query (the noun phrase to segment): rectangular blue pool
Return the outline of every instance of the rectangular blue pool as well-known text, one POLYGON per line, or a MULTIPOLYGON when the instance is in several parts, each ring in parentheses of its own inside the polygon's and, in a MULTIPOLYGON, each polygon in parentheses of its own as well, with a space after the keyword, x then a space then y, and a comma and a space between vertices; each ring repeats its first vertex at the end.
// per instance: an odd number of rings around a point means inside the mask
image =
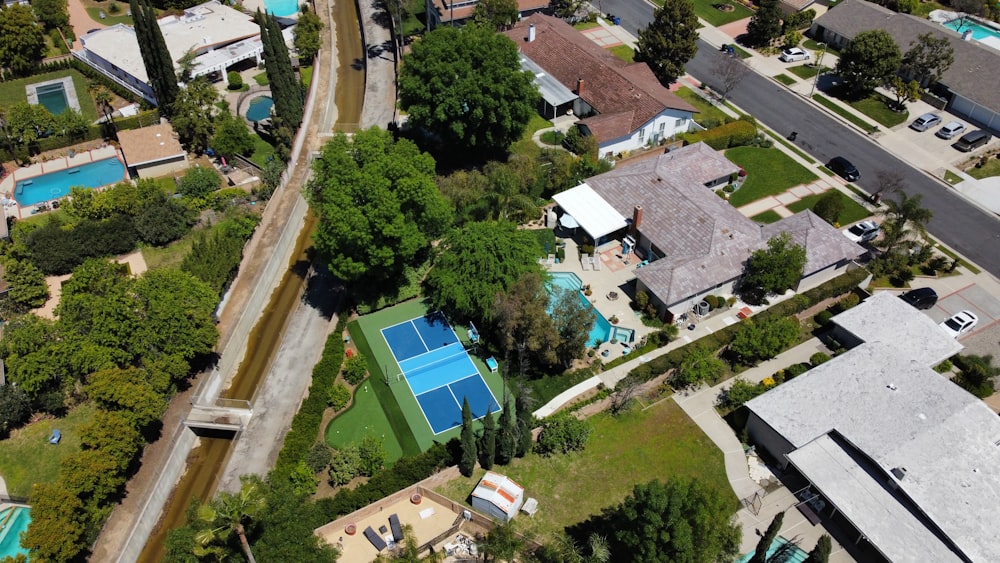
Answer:
POLYGON ((973 39, 980 41, 989 37, 1000 38, 1000 30, 981 24, 970 18, 959 18, 942 24, 946 27, 959 33, 963 33, 968 30, 971 30, 973 39))
POLYGON ((118 158, 114 157, 69 168, 17 181, 14 196, 15 200, 22 206, 26 207, 42 202, 61 198, 69 195, 71 187, 95 188, 117 183, 127 178, 124 165, 118 158))

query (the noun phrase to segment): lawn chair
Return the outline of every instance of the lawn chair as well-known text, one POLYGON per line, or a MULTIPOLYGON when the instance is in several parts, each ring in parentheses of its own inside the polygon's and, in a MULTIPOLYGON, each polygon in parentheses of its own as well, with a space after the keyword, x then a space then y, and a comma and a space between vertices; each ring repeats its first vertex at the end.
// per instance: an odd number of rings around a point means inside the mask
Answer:
POLYGON ((594 255, 591 260, 595 271, 601 271, 602 265, 602 261, 599 255, 594 255))
POLYGON ((593 269, 593 266, 590 255, 585 255, 581 257, 581 262, 583 271, 589 271, 593 269))

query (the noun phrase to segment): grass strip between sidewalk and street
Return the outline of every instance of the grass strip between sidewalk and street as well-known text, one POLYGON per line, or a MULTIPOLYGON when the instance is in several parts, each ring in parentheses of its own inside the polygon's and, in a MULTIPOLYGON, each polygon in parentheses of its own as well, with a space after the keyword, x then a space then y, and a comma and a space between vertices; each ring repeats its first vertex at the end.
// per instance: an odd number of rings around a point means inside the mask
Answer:
POLYGON ((863 130, 867 133, 872 133, 877 130, 877 127, 871 125, 866 121, 858 117, 852 112, 842 107, 825 96, 821 94, 815 94, 812 98, 822 105, 850 122, 863 130))

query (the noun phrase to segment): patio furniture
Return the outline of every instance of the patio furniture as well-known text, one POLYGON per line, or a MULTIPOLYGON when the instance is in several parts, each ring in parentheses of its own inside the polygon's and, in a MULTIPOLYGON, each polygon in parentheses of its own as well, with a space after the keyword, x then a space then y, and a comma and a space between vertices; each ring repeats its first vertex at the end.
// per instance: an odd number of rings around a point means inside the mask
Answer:
POLYGON ((364 530, 364 534, 371 544, 380 552, 385 549, 387 545, 383 538, 379 536, 371 526, 369 526, 364 530))
POLYGON ((593 255, 592 260, 593 266, 595 271, 601 271, 602 264, 601 263, 602 261, 599 255, 593 255))
POLYGON ((555 265, 556 261, 556 255, 554 254, 548 254, 548 256, 545 263, 546 268, 550 268, 555 265))
POLYGON ((392 514, 389 518, 390 527, 392 535, 394 542, 400 542, 403 538, 403 534, 401 526, 400 521, 397 514, 392 514))
POLYGON ((498 363, 495 357, 491 356, 485 360, 485 362, 491 373, 496 373, 498 370, 498 363))
POLYGON ((582 270, 586 271, 590 271, 593 267, 590 256, 585 255, 581 257, 582 270))
POLYGON ((619 296, 617 292, 613 291, 611 291, 606 296, 608 300, 613 301, 617 300, 619 296))

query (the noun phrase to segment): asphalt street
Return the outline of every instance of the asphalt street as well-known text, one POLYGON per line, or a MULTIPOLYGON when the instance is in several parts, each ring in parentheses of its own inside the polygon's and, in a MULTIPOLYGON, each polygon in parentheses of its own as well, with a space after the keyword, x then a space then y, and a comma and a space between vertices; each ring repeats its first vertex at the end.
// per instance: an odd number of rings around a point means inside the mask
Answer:
MULTIPOLYGON (((863 176, 856 184, 870 192, 875 190, 876 173, 881 170, 896 171, 902 175, 908 195, 922 194, 924 206, 932 210, 934 215, 928 227, 932 235, 954 248, 996 276, 1000 276, 1000 220, 951 191, 938 181, 915 169, 883 149, 873 140, 848 127, 771 80, 751 72, 728 96, 731 101, 777 132, 785 134, 798 131, 796 145, 823 163, 835 156, 844 156, 857 166, 863 176)), ((646 2, 635 0, 602 0, 602 9, 620 17, 622 26, 634 35, 652 19, 653 7, 646 2)), ((724 55, 707 43, 699 40, 699 49, 695 58, 685 66, 689 74, 717 89, 719 81, 712 71, 714 62, 724 55)))

